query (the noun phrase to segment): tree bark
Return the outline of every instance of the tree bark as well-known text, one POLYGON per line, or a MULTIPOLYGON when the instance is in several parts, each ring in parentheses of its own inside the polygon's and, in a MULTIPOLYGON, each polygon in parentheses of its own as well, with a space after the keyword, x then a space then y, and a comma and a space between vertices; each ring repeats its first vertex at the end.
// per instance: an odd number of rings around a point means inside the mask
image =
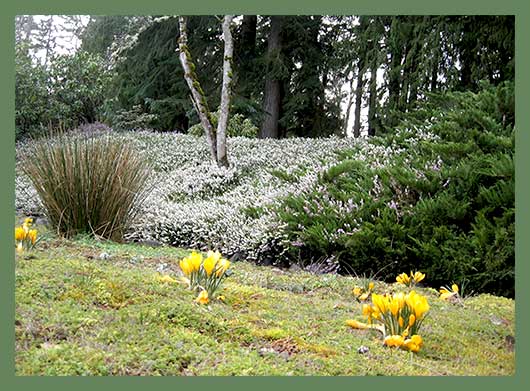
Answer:
POLYGON ((356 138, 360 137, 360 119, 362 99, 363 87, 364 83, 363 82, 364 70, 365 72, 364 65, 364 59, 359 59, 357 83, 355 94, 355 117, 354 121, 353 134, 356 138))
POLYGON ((225 15, 222 27, 223 32, 224 46, 223 69, 223 75, 220 110, 217 131, 217 161, 220 166, 228 167, 229 164, 226 152, 226 130, 228 122, 229 108, 231 92, 232 76, 233 42, 231 30, 233 15, 225 15))
POLYGON ((244 15, 241 26, 241 41, 242 53, 247 54, 251 54, 254 52, 256 39, 257 15, 244 15))
POLYGON ((282 16, 271 16, 271 28, 268 40, 267 58, 268 66, 267 74, 265 84, 264 98, 263 105, 264 117, 260 131, 260 138, 279 138, 279 121, 281 90, 280 81, 278 78, 277 71, 281 47, 281 40, 282 16))
POLYGON ((241 35, 235 39, 235 55, 237 67, 237 80, 233 88, 238 88, 235 93, 248 99, 251 99, 253 76, 253 65, 256 54, 256 39, 257 17, 256 15, 244 15, 241 25, 241 35))
POLYGON ((217 163, 217 152, 216 135, 210 117, 210 113, 205 96, 194 69, 195 68, 187 44, 187 38, 186 21, 185 17, 179 16, 180 37, 179 38, 179 56, 184 72, 184 77, 191 92, 193 102, 194 102, 201 124, 204 128, 207 140, 210 147, 210 153, 213 161, 217 163))
POLYGON ((476 56, 474 50, 476 42, 471 26, 472 21, 469 17, 463 16, 461 19, 463 24, 462 31, 462 37, 459 46, 460 54, 459 58, 461 65, 460 83, 462 90, 470 90, 474 87, 472 78, 473 64, 476 56))
POLYGON ((374 58, 372 61, 371 71, 371 75, 369 87, 370 93, 369 97, 368 120, 368 136, 374 136, 376 132, 376 119, 377 97, 377 74, 378 66, 377 55, 377 51, 373 51, 374 58))
POLYGON ((387 113, 388 117, 387 121, 387 125, 392 126, 396 125, 397 119, 392 111, 398 110, 400 96, 401 64, 403 56, 403 49, 398 38, 399 36, 400 22, 397 16, 392 16, 391 19, 389 35, 389 41, 390 63, 388 69, 388 106, 387 113))
POLYGON ((348 101, 347 103, 345 116, 343 126, 343 134, 347 136, 347 133, 351 109, 354 103, 354 99, 353 98, 354 94, 352 93, 353 87, 353 82, 354 78, 353 77, 349 80, 348 95, 348 101))

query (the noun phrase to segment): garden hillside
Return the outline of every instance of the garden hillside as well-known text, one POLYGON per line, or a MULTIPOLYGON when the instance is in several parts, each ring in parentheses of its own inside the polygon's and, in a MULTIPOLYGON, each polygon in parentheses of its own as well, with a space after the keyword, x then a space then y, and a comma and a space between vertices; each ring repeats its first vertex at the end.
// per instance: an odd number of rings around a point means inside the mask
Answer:
MULTIPOLYGON (((451 92, 427 96, 416 109, 400 115, 400 123, 388 133, 372 138, 322 138, 258 139, 250 137, 228 137, 229 168, 213 166, 209 158, 209 149, 204 137, 147 131, 115 132, 102 125, 88 125, 71 132, 58 142, 53 139, 21 141, 17 145, 16 207, 19 214, 39 216, 43 214, 42 202, 59 193, 60 173, 55 164, 65 168, 73 153, 85 153, 91 157, 99 139, 131 147, 134 156, 147 163, 147 193, 142 194, 143 203, 124 233, 128 241, 150 241, 199 250, 218 250, 233 261, 246 260, 261 264, 287 267, 293 265, 318 273, 335 272, 345 275, 371 276, 390 283, 402 271, 420 270, 429 276, 425 283, 437 289, 441 284, 456 283, 468 292, 514 296, 514 178, 513 83, 505 83, 495 87, 485 85, 480 92, 451 92), (57 185, 35 189, 28 177, 32 165, 49 169, 47 178, 57 178, 57 185), (60 150, 60 159, 43 158, 53 145, 68 146, 60 150)), ((73 204, 79 183, 74 181, 64 195, 65 203, 54 223, 64 222, 67 211, 74 221, 78 215, 86 199, 73 204)), ((122 166, 89 167, 77 176, 93 184, 95 173, 118 171, 122 166)), ((102 163, 125 156, 118 149, 110 149, 115 155, 97 155, 102 163)), ((109 192, 106 196, 119 208, 120 202, 109 192)), ((144 173, 140 168, 126 172, 144 173)), ((74 225, 69 237, 77 232, 74 225)))
POLYGON ((192 16, 18 15, 15 19, 15 230, 15 374, 21 375, 515 375, 515 17, 511 15, 372 15, 208 15, 192 16))
POLYGON ((20 253, 16 258, 15 370, 17 375, 373 375, 513 375, 515 371, 514 335, 515 329, 514 300, 486 294, 443 300, 437 291, 421 285, 430 283, 430 275, 412 289, 398 283, 387 284, 375 279, 370 280, 373 293, 377 294, 415 291, 426 298, 430 307, 421 325, 422 347, 415 353, 383 345, 382 334, 376 330, 351 328, 352 321, 366 322, 362 305, 351 292, 364 281, 360 279, 333 274, 317 275, 307 272, 257 266, 248 262, 235 262, 230 265, 231 272, 208 305, 196 303, 196 294, 181 282, 183 275, 178 262, 190 252, 166 246, 154 247, 98 241, 81 235, 71 240, 58 239, 36 220, 34 226, 40 237, 35 249, 20 253))

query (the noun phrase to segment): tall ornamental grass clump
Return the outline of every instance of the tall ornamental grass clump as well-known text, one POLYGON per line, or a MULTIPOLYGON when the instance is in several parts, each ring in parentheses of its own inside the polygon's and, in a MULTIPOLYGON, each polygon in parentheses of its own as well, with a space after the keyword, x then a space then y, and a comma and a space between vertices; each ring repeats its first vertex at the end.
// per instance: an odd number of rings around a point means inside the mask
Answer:
POLYGON ((61 235, 70 236, 79 233, 89 233, 120 242, 128 225, 134 217, 147 193, 146 183, 150 172, 147 164, 138 152, 129 145, 107 135, 92 136, 82 135, 68 135, 63 133, 57 136, 36 140, 27 151, 23 159, 22 169, 36 189, 51 224, 61 235))

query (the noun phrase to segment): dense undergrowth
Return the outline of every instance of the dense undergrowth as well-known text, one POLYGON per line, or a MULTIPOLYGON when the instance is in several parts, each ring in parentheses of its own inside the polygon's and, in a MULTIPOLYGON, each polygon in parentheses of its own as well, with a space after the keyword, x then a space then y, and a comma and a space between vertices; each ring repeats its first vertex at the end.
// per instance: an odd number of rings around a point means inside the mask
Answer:
POLYGON ((320 175, 315 188, 287 197, 277 208, 284 232, 289 237, 291 257, 302 261, 335 256, 344 271, 360 274, 384 271, 381 275, 389 280, 401 270, 424 270, 436 285, 449 280, 464 284, 469 291, 489 292, 513 297, 515 272, 515 194, 514 135, 508 113, 498 106, 503 102, 496 94, 505 94, 508 88, 484 90, 481 94, 453 93, 433 97, 417 111, 403 117, 401 130, 384 138, 374 139, 373 143, 394 147, 401 146, 406 153, 397 154, 385 165, 358 160, 355 150, 341 152, 340 162, 326 170, 320 175), (417 126, 426 127, 436 136, 429 140, 422 139, 406 130, 417 126))
MULTIPOLYGON (((231 267, 233 273, 222 286, 224 302, 217 300, 206 306, 194 302, 195 294, 179 283, 164 282, 159 275, 179 276, 178 259, 189 253, 172 247, 152 247, 96 241, 83 237, 73 240, 55 239, 37 227, 43 238, 37 249, 16 256, 15 370, 17 375, 365 375, 512 375, 515 369, 514 350, 514 301, 485 294, 466 298, 460 304, 440 300, 437 291, 420 287, 415 288, 428 299, 431 309, 422 326, 423 347, 417 354, 383 346, 380 333, 373 331, 351 329, 344 323, 348 318, 363 320, 361 307, 350 291, 360 280, 334 274, 318 275, 257 266, 246 262, 236 262, 231 267)), ((398 285, 375 281, 374 292, 381 293, 403 289, 398 285)))
MULTIPOLYGON (((430 274, 430 284, 456 282, 470 290, 514 297, 514 223, 515 217, 513 84, 495 88, 489 87, 478 93, 450 93, 432 96, 413 111, 402 116, 400 126, 384 136, 365 139, 305 139, 261 140, 235 136, 228 140, 230 169, 214 167, 209 160, 205 138, 188 135, 144 131, 134 132, 113 132, 106 127, 90 126, 83 130, 96 137, 108 134, 118 142, 129 145, 152 166, 147 185, 152 190, 126 235, 129 240, 154 240, 176 246, 205 250, 216 249, 232 259, 245 259, 259 263, 286 266, 295 263, 317 272, 337 271, 358 276, 376 274, 389 282, 400 271, 422 270, 430 274)), ((23 174, 19 162, 16 186, 16 206, 19 213, 38 214, 43 212, 34 188, 23 174)), ((19 158, 33 148, 31 140, 18 143, 17 153, 19 158)))

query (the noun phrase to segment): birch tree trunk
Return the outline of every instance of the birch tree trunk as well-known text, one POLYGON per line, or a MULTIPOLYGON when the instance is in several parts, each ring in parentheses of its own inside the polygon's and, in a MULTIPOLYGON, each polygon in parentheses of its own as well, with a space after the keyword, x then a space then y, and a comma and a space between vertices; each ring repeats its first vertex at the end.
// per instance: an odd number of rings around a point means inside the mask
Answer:
POLYGON ((195 67, 192 61, 191 55, 187 43, 186 17, 179 16, 179 26, 180 30, 179 45, 179 56, 184 72, 184 77, 191 92, 193 102, 194 102, 202 126, 203 126, 210 149, 211 156, 214 162, 218 162, 216 136, 215 131, 210 118, 210 113, 204 93, 201 87, 197 76, 194 70, 195 67))
POLYGON ((221 96, 221 101, 217 132, 217 161, 220 166, 228 167, 229 164, 226 151, 226 130, 228 121, 230 98, 231 94, 232 74, 233 42, 231 30, 233 15, 225 15, 222 27, 224 43, 223 72, 223 76, 221 96))

